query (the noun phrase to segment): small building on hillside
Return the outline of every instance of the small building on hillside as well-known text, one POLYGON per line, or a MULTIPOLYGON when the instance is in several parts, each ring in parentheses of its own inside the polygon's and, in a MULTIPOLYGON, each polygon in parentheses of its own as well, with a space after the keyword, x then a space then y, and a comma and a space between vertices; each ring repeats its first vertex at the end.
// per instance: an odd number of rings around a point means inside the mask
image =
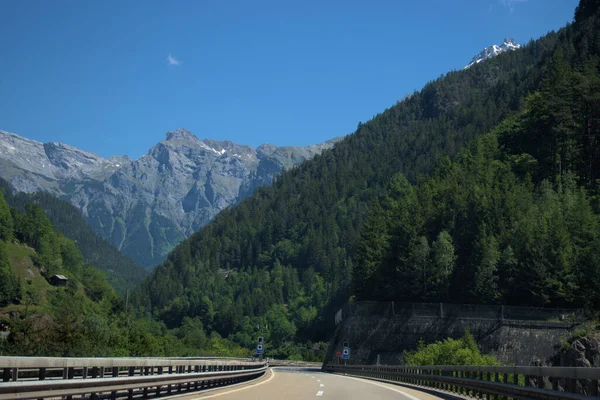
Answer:
POLYGON ((68 282, 68 278, 63 275, 57 274, 52 276, 49 280, 50 285, 61 287, 62 286, 66 286, 68 282))
POLYGON ((10 335, 10 326, 0 323, 0 340, 7 340, 9 335, 10 335))
POLYGON ((218 268, 218 274, 224 278, 227 279, 232 271, 233 270, 228 270, 220 268, 219 270, 218 268))

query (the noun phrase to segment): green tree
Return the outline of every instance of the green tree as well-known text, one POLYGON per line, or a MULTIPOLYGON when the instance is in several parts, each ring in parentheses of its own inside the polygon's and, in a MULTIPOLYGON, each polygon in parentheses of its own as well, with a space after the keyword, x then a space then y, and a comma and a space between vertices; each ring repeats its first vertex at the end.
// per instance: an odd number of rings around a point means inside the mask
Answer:
POLYGON ((446 231, 441 231, 433 244, 431 253, 432 255, 432 264, 431 283, 432 288, 440 297, 444 298, 447 294, 449 290, 450 278, 454 269, 456 257, 451 235, 446 231))
POLYGON ((21 286, 19 280, 12 271, 9 261, 6 245, 4 242, 0 241, 0 307, 6 306, 7 304, 19 302, 21 297, 21 286))
POLYGON ((2 191, 0 191, 0 240, 5 241, 12 241, 14 231, 13 220, 11 213, 10 208, 4 197, 2 191))
POLYGON ((413 290, 420 290, 420 299, 428 299, 429 297, 430 286, 429 281, 431 277, 431 249, 428 240, 425 236, 419 236, 413 250, 412 257, 414 265, 413 270, 418 276, 418 281, 421 283, 413 290))
POLYGON ((49 220, 45 215, 43 210, 36 204, 28 203, 25 207, 25 212, 18 220, 18 224, 16 228, 19 239, 35 248, 36 250, 40 250, 44 238, 50 237, 53 233, 53 227, 49 220))
POLYGON ((489 236, 484 236, 478 245, 480 252, 475 279, 475 285, 474 292, 477 303, 494 303, 500 296, 498 285, 498 266, 501 256, 497 240, 493 235, 489 236))
POLYGON ((356 261, 352 272, 352 276, 354 287, 354 292, 358 299, 368 298, 372 293, 371 281, 382 262, 387 256, 389 251, 389 235, 387 232, 386 216, 383 209, 379 203, 375 203, 371 211, 371 215, 362 230, 357 248, 356 261))

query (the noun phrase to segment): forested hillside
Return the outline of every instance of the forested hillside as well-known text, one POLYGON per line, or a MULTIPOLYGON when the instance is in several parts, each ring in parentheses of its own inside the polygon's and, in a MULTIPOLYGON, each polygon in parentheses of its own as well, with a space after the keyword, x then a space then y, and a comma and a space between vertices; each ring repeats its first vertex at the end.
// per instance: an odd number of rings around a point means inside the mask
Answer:
POLYGON ((275 348, 289 341, 326 338, 333 323, 333 311, 354 294, 364 299, 438 300, 572 305, 586 304, 585 282, 583 262, 593 257, 597 227, 594 203, 579 183, 595 194, 597 174, 597 82, 600 46, 597 1, 581 3, 574 23, 523 47, 462 71, 449 73, 365 123, 333 149, 280 176, 272 188, 262 188, 238 206, 222 212, 214 221, 177 247, 140 288, 136 301, 174 328, 187 317, 198 319, 207 331, 227 336, 246 346, 260 333, 256 326, 268 325, 267 338, 275 348), (455 162, 451 161, 469 141, 493 130, 461 152, 455 162), (435 266, 434 272, 421 270, 430 260, 435 266), (414 282, 408 295, 404 279, 414 282))
POLYGON ((87 224, 77 209, 67 202, 59 199, 50 194, 41 192, 31 194, 19 193, 13 194, 8 183, 0 178, 0 189, 3 193, 9 205, 23 211, 27 203, 34 203, 42 208, 54 227, 66 237, 74 241, 76 246, 81 252, 86 263, 93 265, 105 273, 109 282, 119 294, 125 295, 126 289, 132 289, 147 275, 147 271, 132 260, 122 254, 109 243, 97 235, 87 224))
POLYGON ((396 175, 389 184, 385 194, 375 201, 361 233, 354 265, 354 290, 359 299, 510 304, 544 306, 573 306, 600 309, 600 272, 596 261, 600 259, 600 229, 597 199, 600 167, 600 40, 597 17, 585 19, 592 12, 584 7, 577 12, 578 24, 565 32, 566 44, 557 47, 543 71, 539 87, 526 96, 522 111, 510 115, 490 133, 475 140, 452 162, 447 158, 440 159, 434 174, 413 185, 402 175, 396 175))
POLYGON ((26 356, 196 356, 201 355, 248 356, 248 349, 243 349, 221 338, 216 333, 208 337, 192 320, 187 319, 179 329, 169 330, 163 324, 135 314, 124 299, 116 294, 101 271, 86 263, 74 242, 56 231, 40 206, 34 203, 24 203, 23 212, 10 208, 0 190, 0 324, 11 332, 7 341, 0 341, 0 354, 26 356), (61 274, 69 278, 66 287, 52 286, 47 280, 55 274, 61 274))

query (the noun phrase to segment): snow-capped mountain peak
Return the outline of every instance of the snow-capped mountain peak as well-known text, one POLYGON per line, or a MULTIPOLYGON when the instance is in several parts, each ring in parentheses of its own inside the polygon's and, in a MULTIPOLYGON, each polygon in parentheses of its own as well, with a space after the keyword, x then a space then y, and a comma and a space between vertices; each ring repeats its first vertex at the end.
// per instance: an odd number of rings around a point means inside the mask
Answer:
POLYGON ((505 38, 501 45, 493 45, 484 49, 472 59, 470 63, 462 69, 467 69, 474 65, 493 57, 497 56, 497 55, 510 50, 515 50, 521 48, 521 46, 514 39, 510 38, 505 38))

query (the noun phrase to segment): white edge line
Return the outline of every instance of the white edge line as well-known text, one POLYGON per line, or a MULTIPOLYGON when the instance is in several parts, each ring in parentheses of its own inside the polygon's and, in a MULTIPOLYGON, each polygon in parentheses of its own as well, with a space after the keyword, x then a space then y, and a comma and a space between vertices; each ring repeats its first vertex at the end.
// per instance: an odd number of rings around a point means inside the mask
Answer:
MULTIPOLYGON (((259 386, 263 384, 267 383, 272 380, 275 376, 275 371, 270 367, 271 376, 266 380, 256 383, 252 385, 246 385, 246 382, 242 382, 238 384, 232 386, 244 385, 244 387, 232 390, 229 390, 225 392, 218 393, 206 396, 202 396, 201 392, 192 393, 188 393, 177 396, 172 396, 168 398, 187 397, 191 397, 196 394, 199 396, 192 399, 196 399, 200 400, 205 399, 212 398, 240 391, 259 386)), ((223 388, 216 388, 213 390, 218 390, 223 388)))
MULTIPOLYGON (((374 382, 370 380, 366 379, 357 378, 349 376, 342 376, 345 378, 351 379, 367 383, 381 387, 398 393, 407 397, 412 400, 421 400, 416 397, 410 394, 400 390, 381 384, 374 382)), ((337 375, 340 376, 342 375, 337 375)))

